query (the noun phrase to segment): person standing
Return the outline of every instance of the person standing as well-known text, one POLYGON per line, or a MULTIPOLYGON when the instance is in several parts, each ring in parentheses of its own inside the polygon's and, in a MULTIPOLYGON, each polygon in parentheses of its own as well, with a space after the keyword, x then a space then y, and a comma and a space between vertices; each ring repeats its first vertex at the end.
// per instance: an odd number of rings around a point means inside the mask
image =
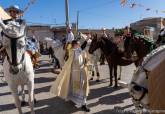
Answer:
MULTIPOLYGON (((6 54, 5 48, 7 44, 7 39, 3 37, 11 38, 12 37, 23 37, 21 36, 23 33, 23 36, 26 35, 26 24, 25 20, 21 19, 21 14, 22 16, 23 11, 19 9, 19 6, 15 5, 12 6, 9 6, 11 7, 5 9, 8 14, 9 14, 11 18, 10 19, 2 20, 0 17, 0 28, 2 29, 0 35, 1 35, 1 39, 3 44, 3 46, 0 50, 0 53, 1 51, 4 55, 4 59, 6 55, 5 52, 6 54), (11 35, 8 35, 9 34, 11 35)), ((25 45, 25 42, 21 43, 24 45, 25 45)))
POLYGON ((162 23, 164 27, 163 26, 163 30, 162 28, 159 34, 158 37, 158 38, 156 42, 158 45, 165 45, 165 20, 163 20, 162 23))
POLYGON ((87 64, 86 66, 87 61, 85 52, 83 52, 79 44, 76 40, 73 40, 71 46, 72 44, 72 47, 69 53, 69 57, 64 66, 61 72, 53 84, 50 90, 50 92, 54 94, 56 96, 58 96, 66 100, 69 100, 73 102, 76 106, 81 107, 82 110, 88 112, 90 111, 86 104, 86 100, 89 93, 88 75, 87 70, 87 64))

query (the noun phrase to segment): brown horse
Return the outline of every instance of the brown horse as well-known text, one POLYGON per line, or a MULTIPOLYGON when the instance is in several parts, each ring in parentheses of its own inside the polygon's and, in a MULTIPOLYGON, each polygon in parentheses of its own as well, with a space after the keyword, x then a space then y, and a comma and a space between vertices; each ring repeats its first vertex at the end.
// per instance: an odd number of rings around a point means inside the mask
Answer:
POLYGON ((97 49, 100 48, 103 52, 105 56, 108 63, 110 74, 110 85, 108 86, 112 86, 113 85, 112 81, 113 83, 113 74, 115 78, 115 87, 119 86, 118 85, 117 72, 117 67, 118 65, 123 66, 129 65, 134 62, 131 60, 124 60, 122 57, 124 56, 124 52, 121 52, 118 48, 117 44, 116 44, 110 39, 102 37, 98 38, 96 33, 95 35, 93 35, 92 43, 91 44, 89 49, 89 53, 93 54, 92 53, 97 49))
POLYGON ((136 52, 138 58, 135 63, 136 67, 137 66, 141 65, 142 62, 144 57, 154 49, 156 48, 156 45, 152 42, 149 41, 142 37, 143 36, 137 35, 139 36, 131 36, 125 37, 124 47, 125 51, 126 57, 129 58, 133 55, 134 52, 136 52))

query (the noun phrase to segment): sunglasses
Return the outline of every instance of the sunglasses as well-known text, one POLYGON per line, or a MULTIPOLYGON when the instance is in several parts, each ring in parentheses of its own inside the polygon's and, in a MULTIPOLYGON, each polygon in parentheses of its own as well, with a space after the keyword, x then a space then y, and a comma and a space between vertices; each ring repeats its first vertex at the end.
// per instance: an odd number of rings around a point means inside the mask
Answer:
POLYGON ((12 10, 10 10, 9 13, 18 13, 18 11, 12 10))

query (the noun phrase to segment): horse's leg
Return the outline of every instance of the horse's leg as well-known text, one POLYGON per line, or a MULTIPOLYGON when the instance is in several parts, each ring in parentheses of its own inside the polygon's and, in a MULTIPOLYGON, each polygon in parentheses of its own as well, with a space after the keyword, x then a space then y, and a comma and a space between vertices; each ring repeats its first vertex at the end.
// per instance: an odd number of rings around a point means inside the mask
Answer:
POLYGON ((96 82, 99 82, 100 80, 100 75, 97 63, 96 59, 94 62, 94 64, 95 70, 97 74, 97 78, 96 82))
POLYGON ((24 85, 21 85, 21 95, 22 97, 21 106, 25 106, 26 102, 25 101, 25 94, 24 85))
POLYGON ((122 66, 119 66, 120 70, 120 72, 118 80, 121 80, 121 78, 122 66))
POLYGON ((115 87, 119 86, 118 85, 117 72, 117 65, 115 63, 114 67, 114 71, 115 83, 115 87))
POLYGON ((33 92, 34 104, 38 103, 37 102, 35 95, 35 91, 33 91, 33 92))
POLYGON ((21 102, 19 98, 18 91, 18 87, 14 86, 10 86, 11 90, 13 96, 15 101, 15 105, 18 110, 19 114, 23 114, 22 111, 21 106, 21 102))
POLYGON ((113 66, 110 61, 109 63, 108 61, 110 75, 110 85, 108 86, 112 86, 113 84, 112 85, 113 79, 113 74, 112 76, 113 70, 113 66))
MULTIPOLYGON (((90 80, 94 80, 93 79, 95 75, 94 69, 92 67, 92 78, 91 76, 90 80)), ((95 67, 95 66, 94 65, 94 67, 95 67)))
MULTIPOLYGON (((91 76, 90 80, 94 80, 93 79, 95 75, 95 73, 94 69, 96 68, 94 62, 94 60, 92 60, 91 63, 92 65, 93 63, 94 67, 93 66, 91 70, 92 72, 92 78, 91 76)), ((93 56, 94 56, 94 55, 93 54, 93 56)))
POLYGON ((35 114, 34 109, 34 82, 29 82, 27 85, 28 92, 29 98, 29 105, 31 109, 31 114, 35 114))

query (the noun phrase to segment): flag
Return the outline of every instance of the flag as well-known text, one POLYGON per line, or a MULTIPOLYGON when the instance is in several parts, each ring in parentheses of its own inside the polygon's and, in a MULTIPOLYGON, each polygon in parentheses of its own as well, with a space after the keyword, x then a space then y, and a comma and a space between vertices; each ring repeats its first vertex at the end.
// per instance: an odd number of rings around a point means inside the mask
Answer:
POLYGON ((152 9, 148 8, 147 7, 146 11, 150 11, 152 9))
POLYGON ((127 0, 120 0, 120 2, 121 6, 125 6, 127 2, 127 0))
POLYGON ((158 10, 156 10, 156 14, 158 14, 158 10))
POLYGON ((136 3, 132 3, 130 7, 130 8, 134 8, 137 4, 136 3))
POLYGON ((4 9, 0 6, 0 18, 3 20, 11 19, 11 18, 4 9))

